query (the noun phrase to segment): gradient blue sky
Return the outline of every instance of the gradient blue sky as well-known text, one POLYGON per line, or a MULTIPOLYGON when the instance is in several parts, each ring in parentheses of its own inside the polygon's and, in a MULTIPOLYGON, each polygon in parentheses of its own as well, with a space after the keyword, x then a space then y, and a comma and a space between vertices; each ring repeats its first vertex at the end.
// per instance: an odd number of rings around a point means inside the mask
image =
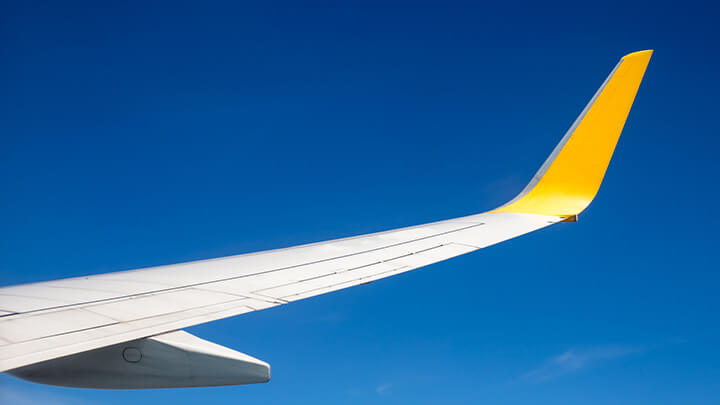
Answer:
POLYGON ((258 386, 150 391, 88 391, 35 385, 0 375, 0 400, 9 404, 141 404, 146 403, 391 404, 707 404, 720 402, 720 373, 717 235, 718 168, 719 14, 712 2, 607 2, 389 3, 205 2, 99 3, 7 1, 0 15, 0 173, 4 198, 0 199, 2 286, 221 256, 336 238, 480 212, 507 201, 524 186, 622 55, 639 49, 656 49, 599 196, 576 224, 561 224, 479 252, 372 284, 189 329, 194 334, 264 359, 273 365, 273 381, 258 386))

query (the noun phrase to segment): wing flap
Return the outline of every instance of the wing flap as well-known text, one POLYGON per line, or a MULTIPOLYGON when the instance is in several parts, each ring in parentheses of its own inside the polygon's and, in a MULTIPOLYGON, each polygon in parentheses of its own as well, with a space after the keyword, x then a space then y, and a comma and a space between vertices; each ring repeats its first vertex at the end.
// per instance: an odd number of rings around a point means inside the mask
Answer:
POLYGON ((322 274, 318 276, 280 286, 255 291, 256 294, 289 301, 293 297, 301 295, 306 296, 310 292, 354 281, 366 277, 384 273, 394 270, 398 270, 401 266, 394 266, 390 264, 381 262, 377 262, 328 274, 322 274))
POLYGON ((440 245, 432 248, 419 251, 412 254, 390 260, 385 263, 392 264, 396 267, 404 267, 409 270, 419 268, 431 264, 450 259, 451 258, 478 250, 478 248, 474 246, 462 245, 454 243, 447 243, 449 244, 440 245))
POLYGON ((25 317, 10 317, 0 322, 0 328, 2 328, 2 335, 3 339, 11 343, 17 343, 54 336, 106 326, 117 324, 118 321, 102 315, 93 313, 82 309, 65 309, 67 310, 58 311, 49 316, 41 314, 33 315, 25 317), (42 323, 41 331, 38 331, 37 324, 42 323))
POLYGON ((156 317, 174 313, 183 312, 195 308, 232 302, 244 297, 222 293, 200 290, 191 288, 176 290, 159 294, 141 296, 85 306, 83 308, 93 313, 116 320, 118 322, 128 322, 140 319, 156 317))

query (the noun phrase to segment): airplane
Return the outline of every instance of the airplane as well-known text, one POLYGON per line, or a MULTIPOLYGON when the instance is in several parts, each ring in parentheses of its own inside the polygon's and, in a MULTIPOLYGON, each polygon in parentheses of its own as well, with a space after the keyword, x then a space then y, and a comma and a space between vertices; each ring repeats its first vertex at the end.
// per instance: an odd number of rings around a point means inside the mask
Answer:
POLYGON ((645 50, 625 55, 617 64, 530 182, 516 197, 500 207, 478 214, 398 229, 281 249, 177 264, 5 287, 0 288, 0 371, 32 382, 71 387, 113 389, 167 388, 252 384, 270 381, 270 366, 259 359, 196 337, 182 330, 187 327, 268 308, 392 276, 471 252, 561 222, 576 222, 579 214, 590 204, 598 191, 653 51, 645 50))

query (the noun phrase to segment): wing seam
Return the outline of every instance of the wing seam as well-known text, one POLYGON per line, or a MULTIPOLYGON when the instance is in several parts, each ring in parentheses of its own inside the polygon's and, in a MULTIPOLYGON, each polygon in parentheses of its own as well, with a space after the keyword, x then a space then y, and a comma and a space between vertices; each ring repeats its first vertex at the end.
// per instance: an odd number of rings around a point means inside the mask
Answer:
POLYGON ((87 301, 76 303, 56 306, 16 313, 15 315, 20 315, 31 314, 48 311, 58 310, 107 302, 116 301, 150 295, 180 290, 217 283, 234 280, 286 270, 317 264, 377 251, 412 243, 469 229, 484 225, 484 223, 477 223, 472 225, 435 234, 419 238, 375 248, 362 251, 315 261, 274 269, 253 273, 196 283, 156 290, 104 299, 87 301))

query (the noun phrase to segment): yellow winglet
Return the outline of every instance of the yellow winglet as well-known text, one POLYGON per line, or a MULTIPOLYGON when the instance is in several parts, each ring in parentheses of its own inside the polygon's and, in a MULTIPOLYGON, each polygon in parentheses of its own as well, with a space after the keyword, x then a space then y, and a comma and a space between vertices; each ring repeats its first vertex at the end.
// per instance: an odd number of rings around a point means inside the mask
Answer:
POLYGON ((526 213, 568 217, 573 217, 585 209, 594 198, 599 188, 653 51, 646 50, 629 54, 623 57, 531 181, 519 195, 503 206, 490 212, 526 213))

